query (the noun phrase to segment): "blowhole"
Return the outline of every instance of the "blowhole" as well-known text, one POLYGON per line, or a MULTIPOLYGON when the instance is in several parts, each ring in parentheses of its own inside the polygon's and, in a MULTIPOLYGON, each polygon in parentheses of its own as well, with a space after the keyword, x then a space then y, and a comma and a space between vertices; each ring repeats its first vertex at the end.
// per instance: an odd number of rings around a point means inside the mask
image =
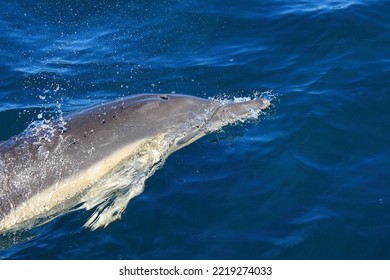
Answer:
POLYGON ((168 96, 166 95, 160 95, 160 97, 159 95, 160 99, 164 100, 168 100, 168 96))

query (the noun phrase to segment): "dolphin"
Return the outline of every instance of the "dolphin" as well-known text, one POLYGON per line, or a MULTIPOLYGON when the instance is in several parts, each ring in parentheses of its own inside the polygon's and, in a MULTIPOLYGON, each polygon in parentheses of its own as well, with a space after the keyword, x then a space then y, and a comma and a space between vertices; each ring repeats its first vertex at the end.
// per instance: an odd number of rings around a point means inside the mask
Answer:
POLYGON ((95 208, 95 211, 85 225, 93 230, 99 227, 104 227, 121 216, 130 199, 143 191, 145 180, 153 174, 170 154, 190 144, 208 133, 216 131, 227 125, 252 118, 257 118, 262 111, 270 105, 270 101, 261 98, 240 102, 229 102, 177 94, 142 94, 131 96, 100 105, 53 120, 32 123, 25 131, 0 144, 0 232, 28 229, 45 223, 63 214, 74 210, 95 208))

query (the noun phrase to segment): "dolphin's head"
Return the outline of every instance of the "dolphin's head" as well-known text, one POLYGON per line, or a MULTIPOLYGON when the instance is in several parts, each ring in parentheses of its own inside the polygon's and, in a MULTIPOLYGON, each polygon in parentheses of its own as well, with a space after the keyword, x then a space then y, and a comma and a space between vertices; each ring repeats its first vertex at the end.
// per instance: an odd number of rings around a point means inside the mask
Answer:
MULTIPOLYGON (((79 134, 83 135, 85 131, 91 131, 90 122, 85 120, 88 116, 95 115, 102 124, 109 127, 105 136, 99 136, 99 139, 111 138, 113 129, 123 132, 129 131, 119 135, 124 135, 122 142, 127 143, 137 137, 152 137, 156 135, 167 134, 174 142, 174 151, 190 144, 208 133, 219 130, 226 125, 259 117, 259 113, 271 104, 268 100, 259 98, 247 101, 237 102, 223 100, 207 99, 187 95, 175 94, 140 94, 117 100, 76 114, 70 117, 73 119, 73 131, 79 129, 79 134)), ((98 138, 97 131, 94 135, 98 138)))
POLYGON ((251 100, 247 101, 233 102, 218 102, 220 103, 213 115, 212 115, 208 121, 208 127, 210 131, 214 131, 219 129, 226 125, 234 123, 241 122, 245 121, 249 119, 255 119, 259 117, 260 112, 270 106, 270 101, 266 99, 258 98, 251 100))
POLYGON ((194 97, 185 95, 171 94, 159 95, 160 103, 159 109, 170 113, 170 118, 174 118, 180 127, 180 132, 175 140, 175 150, 179 149, 190 144, 208 133, 216 131, 227 125, 251 119, 257 118, 262 110, 266 108, 270 105, 270 101, 260 98, 247 101, 237 102, 230 102, 194 97))

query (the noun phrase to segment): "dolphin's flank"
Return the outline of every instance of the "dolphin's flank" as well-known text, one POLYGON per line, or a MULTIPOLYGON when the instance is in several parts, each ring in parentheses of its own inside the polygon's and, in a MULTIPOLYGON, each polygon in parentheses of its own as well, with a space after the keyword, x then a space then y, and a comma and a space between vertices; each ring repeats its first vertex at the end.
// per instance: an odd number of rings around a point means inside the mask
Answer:
POLYGON ((130 199, 144 191, 144 183, 164 161, 169 154, 226 125, 251 118, 257 118, 261 111, 271 104, 268 100, 258 99, 237 103, 230 103, 175 94, 147 94, 135 95, 98 106, 67 116, 60 120, 32 124, 22 133, 0 144, 0 232, 10 230, 27 229, 46 222, 64 213, 81 208, 88 209, 95 208, 95 212, 85 225, 93 229, 107 225, 121 216, 130 199))

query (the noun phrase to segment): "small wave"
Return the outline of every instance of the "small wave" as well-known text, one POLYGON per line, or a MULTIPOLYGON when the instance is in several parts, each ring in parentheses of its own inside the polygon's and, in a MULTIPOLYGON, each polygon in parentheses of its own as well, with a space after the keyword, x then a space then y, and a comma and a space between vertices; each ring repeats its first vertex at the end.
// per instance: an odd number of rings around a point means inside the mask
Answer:
POLYGON ((319 208, 309 209, 307 212, 291 221, 291 224, 310 224, 314 222, 325 220, 330 218, 334 216, 334 215, 331 211, 327 209, 322 207, 317 207, 319 208))
POLYGON ((290 14, 310 13, 317 12, 321 13, 335 10, 339 10, 346 9, 352 6, 357 5, 361 5, 365 3, 358 0, 354 1, 344 0, 328 0, 326 1, 314 1, 292 2, 285 2, 289 4, 284 5, 283 13, 290 14))

